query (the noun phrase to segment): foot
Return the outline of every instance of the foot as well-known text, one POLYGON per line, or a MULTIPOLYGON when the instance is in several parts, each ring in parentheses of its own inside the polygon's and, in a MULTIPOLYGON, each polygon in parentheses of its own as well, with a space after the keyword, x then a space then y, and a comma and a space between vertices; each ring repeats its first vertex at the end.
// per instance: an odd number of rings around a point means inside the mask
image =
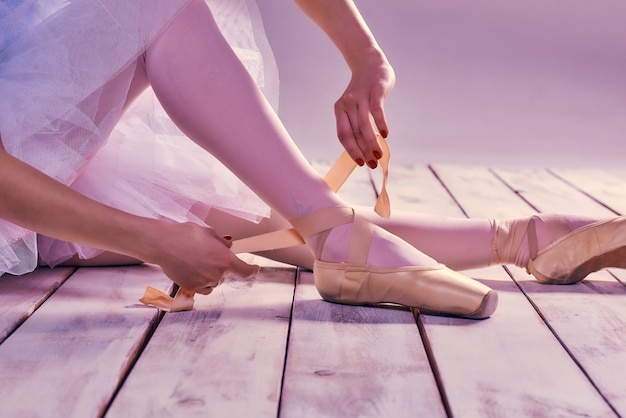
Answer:
MULTIPOLYGON (((439 263, 398 237, 377 226, 373 225, 371 244, 366 254, 365 264, 385 268, 389 268, 409 266, 435 266, 439 263)), ((354 224, 350 223, 333 228, 328 234, 318 259, 330 262, 337 262, 344 263, 348 261, 348 250, 354 224)), ((324 232, 305 239, 311 248, 318 248, 321 239, 323 241, 324 232)))
MULTIPOLYGON (((599 219, 569 215, 541 214, 532 217, 501 221, 494 221, 494 233, 493 250, 490 265, 499 264, 514 264, 529 270, 529 265, 547 249, 552 247, 565 237, 572 235, 586 226, 596 223, 599 219)), ((542 277, 536 277, 540 275, 535 273, 536 278, 543 282, 551 282, 550 278, 542 277)), ((587 260, 580 260, 581 264, 587 260)))
POLYGON ((324 299, 331 302, 361 305, 392 303, 417 308, 422 312, 460 316, 476 319, 486 318, 493 313, 497 305, 497 294, 485 285, 451 270, 420 252, 401 239, 375 226, 364 218, 354 214, 353 209, 342 207, 324 209, 292 221, 295 228, 303 236, 315 255, 314 273, 315 285, 324 299))

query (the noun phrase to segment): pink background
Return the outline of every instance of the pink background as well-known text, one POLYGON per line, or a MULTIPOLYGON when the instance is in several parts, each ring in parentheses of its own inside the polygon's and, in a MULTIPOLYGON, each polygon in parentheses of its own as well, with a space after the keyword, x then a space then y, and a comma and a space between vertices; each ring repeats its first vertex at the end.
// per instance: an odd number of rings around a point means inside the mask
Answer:
MULTIPOLYGON (((578 0, 527 0, 515 2, 488 0, 360 0, 357 5, 394 66, 398 81, 386 104, 391 131, 393 157, 396 164, 441 162, 486 164, 496 166, 570 166, 575 165, 620 167, 626 155, 626 2, 615 0, 588 1, 578 0)), ((349 74, 341 57, 324 34, 305 17, 291 0, 258 0, 267 32, 278 62, 281 78, 280 115, 295 140, 309 159, 334 159, 341 149, 336 139, 332 105, 348 83, 349 74)))

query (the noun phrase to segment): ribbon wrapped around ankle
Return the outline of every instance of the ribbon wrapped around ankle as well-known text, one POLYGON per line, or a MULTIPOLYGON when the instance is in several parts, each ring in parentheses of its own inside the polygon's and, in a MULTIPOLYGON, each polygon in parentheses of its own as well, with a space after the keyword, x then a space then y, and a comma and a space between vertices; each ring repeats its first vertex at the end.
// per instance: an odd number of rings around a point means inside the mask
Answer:
MULTIPOLYGON (((304 240, 296 230, 292 228, 267 233, 234 241, 230 249, 235 253, 245 253, 281 249, 304 244, 304 240)), ((195 291, 179 288, 174 298, 155 288, 149 286, 140 302, 167 312, 173 312, 191 310, 193 307, 195 291)), ((383 176, 381 188, 374 209, 379 216, 388 218, 390 214, 390 202, 387 191, 390 151, 387 141, 381 135, 376 136, 384 154, 379 161, 383 176)), ((338 191, 357 166, 350 156, 344 151, 326 174, 324 180, 334 192, 338 191)))

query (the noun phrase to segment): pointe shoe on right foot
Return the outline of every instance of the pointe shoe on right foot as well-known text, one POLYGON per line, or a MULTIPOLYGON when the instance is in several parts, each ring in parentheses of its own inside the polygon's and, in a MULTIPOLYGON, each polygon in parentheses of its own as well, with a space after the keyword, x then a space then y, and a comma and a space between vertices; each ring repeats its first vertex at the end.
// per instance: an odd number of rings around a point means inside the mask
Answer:
POLYGON ((626 268, 626 217, 618 217, 613 219, 591 223, 585 226, 574 229, 567 221, 566 217, 554 214, 541 214, 526 218, 513 220, 496 224, 493 252, 490 264, 511 263, 525 267, 528 273, 533 275, 538 282, 545 284, 574 284, 584 279, 588 274, 607 267, 626 268), (537 222, 542 222, 556 239, 540 250, 538 242, 537 222), (516 260, 525 236, 527 240, 529 257, 527 263, 516 260))
POLYGON ((527 271, 533 275, 539 282, 547 284, 572 284, 583 280, 588 274, 607 267, 626 268, 626 217, 619 217, 612 219, 593 223, 574 230, 557 239, 541 250, 537 252, 536 233, 534 223, 537 217, 533 217, 528 227, 531 256, 527 266, 527 271))
POLYGON ((322 297, 328 302, 356 305, 366 305, 392 303, 416 308, 424 313, 457 316, 475 319, 483 319, 489 317, 497 308, 497 293, 479 282, 464 276, 440 264, 435 266, 415 266, 391 268, 374 267, 366 264, 373 229, 373 225, 363 218, 355 214, 353 209, 344 207, 336 207, 322 210, 292 221, 295 228, 302 236, 307 237, 328 231, 337 226, 353 222, 352 234, 346 263, 322 261, 320 257, 325 239, 322 239, 315 253, 314 274, 315 285, 322 297))

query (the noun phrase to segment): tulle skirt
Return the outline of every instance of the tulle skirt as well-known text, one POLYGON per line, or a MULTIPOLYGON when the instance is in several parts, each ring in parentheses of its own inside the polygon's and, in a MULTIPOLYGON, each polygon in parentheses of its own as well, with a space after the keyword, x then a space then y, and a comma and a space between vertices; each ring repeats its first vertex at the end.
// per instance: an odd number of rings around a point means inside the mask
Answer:
MULTIPOLYGON (((269 215, 269 208, 251 191, 219 162, 183 135, 168 117, 150 90, 143 93, 126 112, 122 111, 139 58, 149 44, 191 0, 5 0, 0 6, 0 134, 7 152, 82 193, 105 204, 137 215, 180 222, 187 221, 201 223, 211 207, 254 221, 269 215)), ((272 105, 277 106, 278 90, 277 70, 255 4, 249 0, 206 0, 222 32, 272 105)), ((77 254, 84 259, 100 254, 99 250, 43 237, 0 219, 0 273, 22 274, 36 268, 38 256, 44 263, 55 265, 77 254)))

